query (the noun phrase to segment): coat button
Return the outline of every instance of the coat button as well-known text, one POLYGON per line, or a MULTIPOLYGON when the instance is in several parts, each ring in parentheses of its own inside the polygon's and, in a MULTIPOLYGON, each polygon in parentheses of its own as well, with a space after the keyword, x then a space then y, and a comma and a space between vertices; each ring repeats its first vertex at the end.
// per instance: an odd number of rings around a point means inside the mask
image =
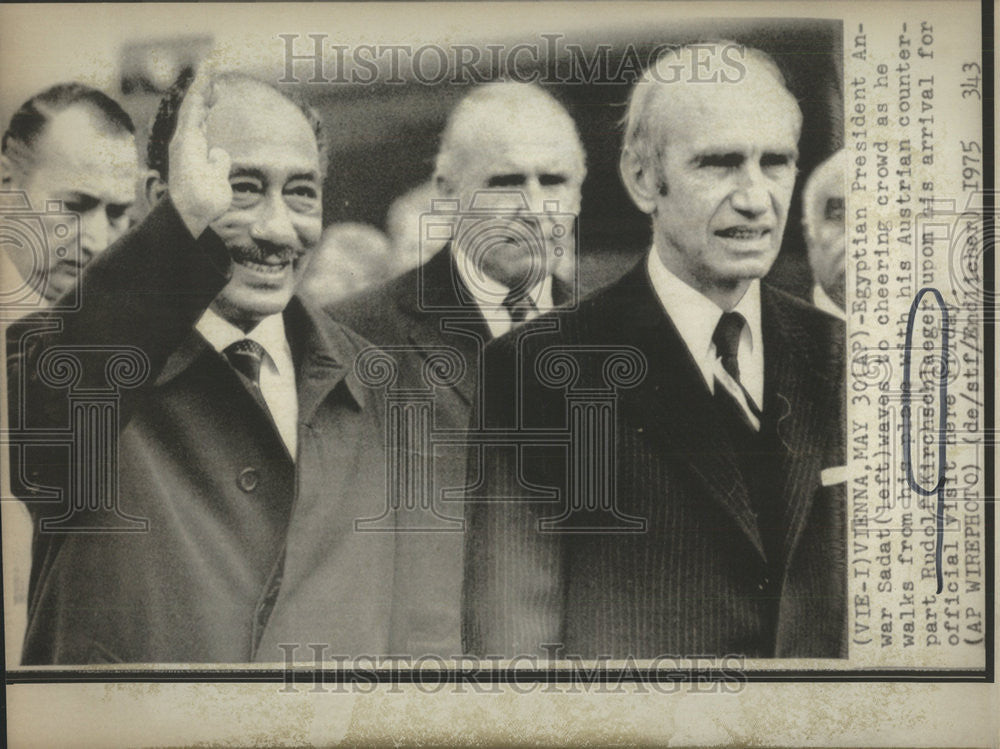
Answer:
POLYGON ((256 490, 260 479, 258 471, 249 467, 242 470, 237 477, 237 484, 240 489, 246 493, 250 493, 256 490))
POLYGON ((757 586, 759 591, 764 591, 767 586, 769 585, 770 581, 769 577, 764 576, 761 581, 757 586))

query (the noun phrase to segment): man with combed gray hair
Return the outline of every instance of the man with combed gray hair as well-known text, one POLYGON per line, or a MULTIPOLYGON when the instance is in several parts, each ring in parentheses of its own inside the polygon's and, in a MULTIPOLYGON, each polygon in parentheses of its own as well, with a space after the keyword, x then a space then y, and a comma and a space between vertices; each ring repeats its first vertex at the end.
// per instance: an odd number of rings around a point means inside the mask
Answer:
POLYGON ((846 638, 842 337, 827 315, 761 282, 779 253, 795 179, 802 114, 774 62, 761 52, 721 42, 680 48, 662 55, 636 86, 628 110, 619 171, 630 197, 652 222, 652 246, 647 256, 618 282, 587 299, 552 325, 501 340, 487 350, 484 368, 488 383, 501 371, 522 387, 486 391, 483 422, 485 430, 515 426, 534 435, 573 430, 574 403, 585 393, 615 392, 614 422, 560 454, 549 446, 487 451, 468 508, 463 634, 469 653, 482 654, 655 658, 666 654, 762 657, 844 657, 846 638), (575 357, 575 367, 552 368, 552 354, 564 351, 575 357), (630 369, 609 365, 609 360, 631 361, 630 369), (741 75, 733 76, 732 59, 739 59, 741 75))
MULTIPOLYGON (((448 388, 435 388, 434 427, 443 430, 463 430, 468 427, 471 407, 480 395, 479 364, 484 345, 518 325, 574 298, 572 287, 562 279, 566 264, 574 261, 574 219, 579 210, 581 185, 586 173, 584 152, 573 120, 562 105, 545 90, 533 84, 498 82, 476 87, 452 110, 442 136, 434 177, 439 203, 421 222, 430 233, 421 236, 421 250, 435 252, 418 267, 380 287, 330 308, 331 314, 379 346, 394 347, 401 387, 429 388, 423 374, 429 357, 447 347, 460 355, 464 375, 448 388)), ((465 446, 445 445, 429 449, 423 444, 400 447, 411 458, 433 458, 430 508, 401 515, 414 530, 447 529, 454 531, 401 533, 396 555, 398 575, 421 580, 422 599, 397 613, 425 634, 418 642, 424 652, 452 655, 460 651, 459 600, 461 581, 461 490, 465 483, 465 446), (444 495, 447 488, 460 496, 449 503, 444 495)), ((417 487, 406 487, 413 497, 417 487)))
POLYGON ((845 245, 845 156, 842 148, 817 166, 810 175, 803 190, 803 224, 810 266, 815 280, 811 300, 821 310, 841 319, 845 318, 845 245))

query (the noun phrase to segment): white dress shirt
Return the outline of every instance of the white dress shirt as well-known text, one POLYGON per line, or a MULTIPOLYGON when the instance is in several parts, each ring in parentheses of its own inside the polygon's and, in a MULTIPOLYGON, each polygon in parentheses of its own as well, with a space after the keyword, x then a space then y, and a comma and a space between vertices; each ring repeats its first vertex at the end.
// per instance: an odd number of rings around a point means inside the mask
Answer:
POLYGON ((827 313, 842 320, 846 319, 845 311, 836 304, 819 284, 815 284, 813 289, 812 298, 814 306, 827 313))
MULTIPOLYGON (((498 337, 506 333, 514 326, 508 309, 502 304, 511 289, 482 273, 470 268, 471 263, 459 250, 455 257, 459 275, 463 283, 476 302, 494 338, 498 337)), ((524 320, 530 320, 554 308, 552 296, 552 276, 550 273, 527 293, 535 308, 529 312, 524 320)))
POLYGON ((298 411, 294 365, 281 314, 275 314, 265 318, 247 334, 208 308, 196 324, 197 330, 213 348, 222 353, 230 345, 247 337, 262 346, 266 353, 260 371, 260 391, 281 437, 294 460, 296 455, 298 411))
POLYGON ((724 311, 712 301, 687 284, 665 267, 654 248, 649 255, 647 266, 654 290, 661 304, 681 336, 699 369, 710 392, 714 393, 715 381, 722 383, 744 411, 752 424, 759 430, 760 422, 747 402, 744 388, 758 410, 763 409, 764 381, 764 357, 761 320, 760 282, 755 278, 732 311, 740 313, 746 321, 741 334, 737 354, 741 383, 737 383, 725 370, 712 338, 724 311))

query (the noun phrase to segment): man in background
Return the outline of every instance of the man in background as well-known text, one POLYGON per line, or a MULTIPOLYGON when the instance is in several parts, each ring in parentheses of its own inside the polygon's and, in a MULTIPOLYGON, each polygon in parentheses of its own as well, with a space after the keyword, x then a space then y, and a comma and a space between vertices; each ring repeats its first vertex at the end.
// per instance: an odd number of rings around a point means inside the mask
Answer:
MULTIPOLYGON (((139 172, 132 119, 116 102, 101 91, 79 83, 59 83, 35 95, 19 106, 3 135, 0 150, 0 225, 4 243, 0 252, 0 319, 0 350, 6 351, 6 325, 34 310, 48 307, 76 285, 85 266, 127 230, 139 172), (54 230, 68 212, 79 219, 79 236, 66 237, 63 245, 54 230), (5 227, 7 216, 39 216, 47 245, 30 238, 32 227, 15 218, 5 227)), ((2 509, 5 631, 7 652, 16 664, 26 625, 28 580, 30 565, 31 519, 25 507, 11 497, 8 462, 4 461, 2 484, 2 509)), ((0 370, 0 392, 6 393, 6 373, 0 370)), ((2 424, 7 428, 7 404, 4 396, 2 424)))
POLYGON ((20 281, 31 286, 41 307, 51 303, 76 284, 85 265, 125 232, 129 225, 128 210, 133 205, 139 172, 132 120, 116 102, 102 92, 79 83, 57 84, 26 101, 13 115, 0 145, 0 186, 4 192, 24 192, 34 213, 44 214, 50 201, 61 201, 63 210, 80 217, 80 253, 70 252, 61 255, 52 248, 39 252, 37 247, 9 244, 5 257, 18 275, 2 280, 4 291, 13 290, 20 281))
POLYGON ((845 319, 845 277, 846 273, 845 256, 845 194, 844 179, 845 159, 843 150, 839 150, 814 169, 806 182, 803 192, 803 224, 810 266, 815 280, 812 295, 814 305, 825 312, 841 319, 845 319))
MULTIPOLYGON (((499 82, 476 87, 456 107, 447 121, 436 161, 434 184, 445 209, 423 216, 422 265, 387 283, 330 308, 333 317, 353 328, 376 345, 386 347, 397 360, 400 386, 426 390, 425 363, 445 346, 458 353, 464 373, 453 386, 435 388, 434 429, 463 430, 469 426, 470 410, 488 384, 479 382, 480 357, 486 343, 528 320, 573 300, 574 290, 556 271, 574 259, 575 218, 579 211, 581 186, 586 173, 584 152, 573 120, 563 106, 544 89, 530 84, 499 82), (443 235, 451 239, 440 249, 443 235)), ((459 600, 461 581, 461 490, 465 482, 466 447, 457 445, 430 447, 425 443, 400 450, 434 458, 430 506, 405 515, 416 529, 446 525, 456 532, 403 534, 397 554, 397 568, 437 584, 409 609, 398 612, 428 634, 422 644, 428 652, 452 655, 459 652, 459 600), (451 489, 450 501, 441 501, 444 489, 451 489)))
POLYGON ((761 52, 721 42, 667 52, 640 78, 629 100, 619 172, 632 200, 652 221, 652 247, 644 259, 620 280, 559 317, 557 328, 509 335, 486 350, 485 381, 523 382, 523 387, 488 389, 484 395, 484 427, 522 429, 524 434, 568 431, 573 399, 613 392, 616 418, 583 445, 490 450, 468 504, 464 633, 468 652, 479 654, 654 658, 658 656, 846 657, 846 582, 842 333, 827 315, 761 282, 779 253, 795 179, 802 114, 774 61, 761 52), (620 356, 631 361, 631 372, 607 363, 620 356), (725 68, 726 59, 740 59, 742 75, 725 68), (545 365, 553 353, 576 362, 545 365))

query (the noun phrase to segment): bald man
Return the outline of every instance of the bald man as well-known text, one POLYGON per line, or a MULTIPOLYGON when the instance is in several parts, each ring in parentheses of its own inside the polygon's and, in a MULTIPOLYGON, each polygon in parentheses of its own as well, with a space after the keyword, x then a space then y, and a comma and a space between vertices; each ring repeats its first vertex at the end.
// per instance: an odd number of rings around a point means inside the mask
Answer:
POLYGON ((826 314, 762 283, 780 249, 795 178, 802 114, 775 64, 763 53, 723 42, 665 53, 636 85, 629 103, 619 173, 634 203, 652 219, 652 248, 625 277, 560 316, 555 331, 541 328, 544 318, 488 348, 484 367, 487 383, 499 372, 523 387, 485 391, 484 427, 517 425, 529 434, 565 433, 575 426, 576 402, 610 393, 616 397, 599 413, 617 416, 586 443, 489 450, 468 505, 464 636, 470 653, 628 658, 702 655, 760 657, 846 657, 846 585, 842 334, 826 314), (740 53, 746 74, 736 81, 725 73, 725 60, 740 53), (553 354, 575 357, 576 367, 551 358, 553 354), (699 71, 695 81, 677 75, 678 71, 699 71))
POLYGON ((11 243, 2 260, 12 263, 16 273, 0 273, 7 300, 18 301, 18 308, 30 307, 23 295, 15 293, 15 285, 24 283, 32 289, 37 307, 47 307, 75 285, 84 266, 128 229, 128 211, 134 201, 139 170, 132 120, 114 100, 98 90, 78 83, 54 85, 25 102, 16 112, 4 134, 0 151, 0 186, 6 191, 23 191, 35 213, 45 213, 49 201, 60 201, 63 211, 77 215, 80 221, 80 251, 58 254, 53 247, 43 254, 39 248, 11 243))
MULTIPOLYGON (((442 136, 434 177, 438 197, 449 202, 450 213, 433 217, 434 224, 447 223, 452 240, 414 269, 380 287, 330 308, 331 314, 379 346, 392 347, 400 369, 399 387, 428 388, 423 365, 436 352, 447 346, 459 355, 464 373, 453 385, 435 388, 434 427, 441 430, 466 430, 478 390, 479 362, 484 345, 518 325, 571 300, 574 290, 560 277, 573 257, 575 217, 579 210, 581 186, 586 173, 584 152, 573 120, 561 104, 539 86, 501 81, 474 88, 452 111, 442 136)), ((433 459, 430 508, 405 514, 414 528, 428 531, 403 534, 397 553, 397 579, 421 587, 425 594, 409 609, 397 612, 427 634, 418 644, 429 652, 454 655, 460 651, 459 603, 461 568, 461 490, 465 482, 465 447, 459 445, 412 448, 433 459)))

